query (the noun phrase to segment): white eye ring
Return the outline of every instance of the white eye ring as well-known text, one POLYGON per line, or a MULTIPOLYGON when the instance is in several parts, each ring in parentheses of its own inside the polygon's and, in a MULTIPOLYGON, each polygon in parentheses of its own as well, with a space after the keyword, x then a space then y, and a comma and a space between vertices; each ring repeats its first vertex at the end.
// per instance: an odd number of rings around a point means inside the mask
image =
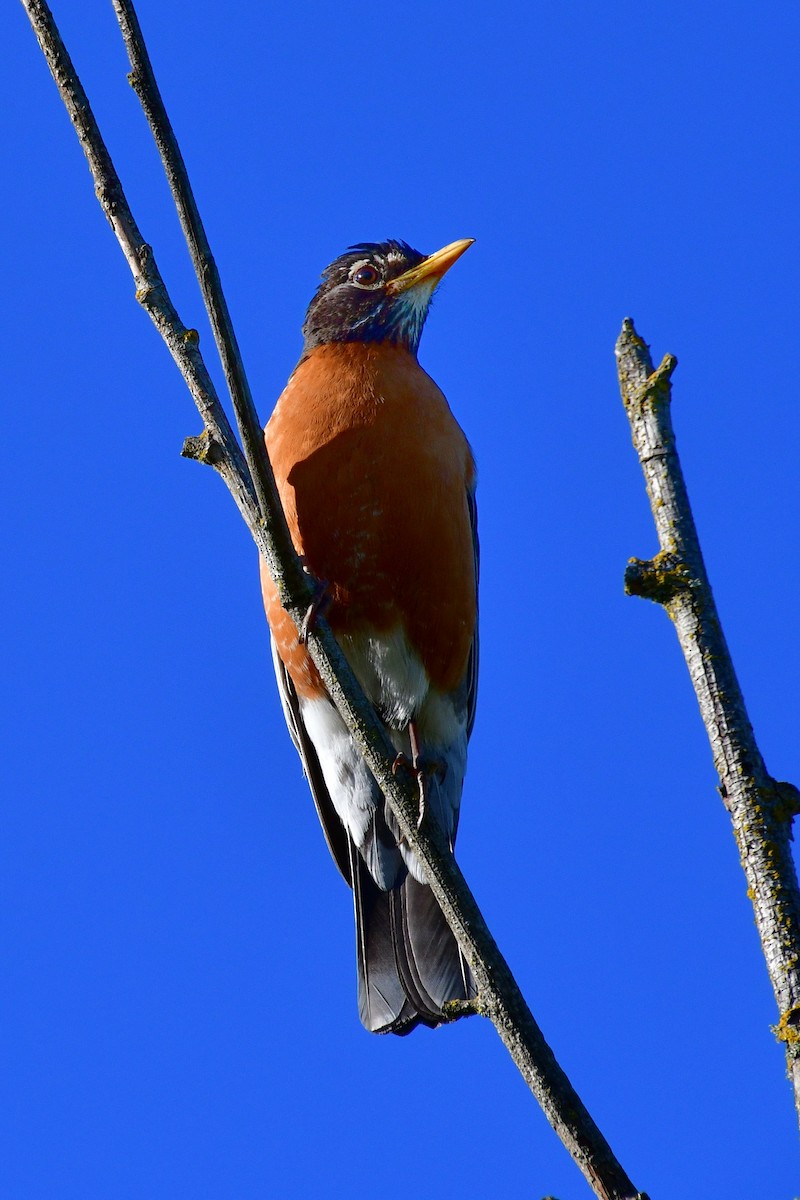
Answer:
POLYGON ((364 260, 355 264, 351 269, 349 276, 350 281, 358 286, 369 290, 381 282, 381 278, 380 273, 373 263, 368 260, 364 260), (364 277, 359 278, 360 275, 364 277))

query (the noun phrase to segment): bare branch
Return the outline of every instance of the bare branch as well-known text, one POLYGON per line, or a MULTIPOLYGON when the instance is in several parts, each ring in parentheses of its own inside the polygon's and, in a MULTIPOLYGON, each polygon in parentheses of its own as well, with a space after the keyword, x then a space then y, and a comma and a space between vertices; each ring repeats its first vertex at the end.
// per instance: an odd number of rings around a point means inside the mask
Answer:
MULTIPOLYGON (((251 478, 199 353, 196 334, 181 325, 150 252, 135 225, 118 178, 79 81, 44 0, 22 0, 89 161, 99 197, 134 274, 138 295, 170 348, 199 407, 206 432, 185 442, 184 455, 212 464, 224 478, 276 580, 283 605, 299 625, 313 595, 291 545, 219 283, 185 176, 185 170, 155 87, 136 18, 129 3, 116 2, 134 64, 134 82, 155 128, 209 309, 237 411, 243 424, 246 453, 256 482, 251 478)), ((395 751, 370 705, 365 700, 324 618, 318 618, 308 636, 308 647, 333 700, 355 738, 397 818, 404 837, 423 861, 433 890, 473 970, 481 998, 473 1010, 488 1014, 553 1126, 600 1200, 635 1200, 638 1194, 550 1051, 506 963, 497 948, 460 871, 441 835, 427 824, 417 830, 417 793, 413 782, 391 774, 395 751)))
POLYGON ((126 0, 112 0, 132 68, 129 80, 141 103, 155 140, 173 196, 209 317, 234 408, 245 454, 262 515, 279 512, 280 503, 267 456, 261 426, 252 396, 219 274, 193 193, 183 157, 163 103, 133 4, 126 0))
POLYGON ((670 378, 678 362, 668 355, 655 372, 647 345, 637 334, 631 320, 625 320, 616 348, 620 388, 643 472, 661 549, 652 561, 630 560, 625 578, 627 592, 660 602, 674 623, 695 690, 720 782, 719 790, 730 815, 780 1016, 775 1032, 784 1047, 800 1115, 800 893, 790 847, 792 817, 798 813, 800 794, 794 786, 771 779, 758 748, 716 609, 676 449, 670 410, 671 391, 670 378))

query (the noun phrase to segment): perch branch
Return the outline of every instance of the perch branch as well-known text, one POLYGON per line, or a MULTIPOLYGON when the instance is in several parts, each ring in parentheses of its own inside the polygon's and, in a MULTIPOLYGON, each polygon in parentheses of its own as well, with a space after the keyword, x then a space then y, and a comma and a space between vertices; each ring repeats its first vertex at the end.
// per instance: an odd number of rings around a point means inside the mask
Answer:
MULTIPOLYGON (((548 1118, 600 1200, 633 1200, 638 1194, 550 1051, 509 969, 496 946, 459 869, 437 830, 416 827, 417 797, 413 784, 391 774, 395 751, 379 721, 361 693, 323 617, 319 617, 308 637, 309 648, 336 706, 342 714, 397 817, 403 835, 424 862, 432 888, 472 967, 479 989, 479 1000, 472 1009, 489 1016, 548 1118)), ((256 419, 235 344, 228 340, 227 316, 211 315, 215 331, 225 344, 223 358, 231 388, 244 404, 244 423, 251 426, 247 449, 258 481, 254 484, 199 353, 196 333, 185 329, 172 306, 152 255, 135 225, 118 178, 82 88, 44 0, 22 0, 87 157, 100 201, 134 274, 139 298, 167 343, 195 399, 204 422, 204 434, 186 441, 184 454, 215 466, 230 488, 258 546, 275 575, 282 601, 298 625, 311 599, 311 587, 292 548, 265 453, 262 457, 260 431, 254 441, 252 424, 256 419)), ((201 248, 196 257, 206 278, 205 296, 221 296, 216 269, 210 270, 201 248)), ((165 136, 158 144, 176 172, 181 170, 165 136)), ((128 30, 133 40, 141 40, 137 25, 128 20, 128 30)), ((147 91, 146 72, 139 77, 143 91, 147 91)), ((158 121, 158 105, 150 106, 158 121)))
POLYGON ((718 615, 701 550, 676 447, 670 412, 671 376, 677 363, 670 355, 654 370, 648 347, 626 319, 616 347, 620 388, 645 481, 661 550, 651 561, 630 560, 625 577, 627 594, 643 596, 661 604, 673 622, 687 664, 711 747, 721 795, 730 815, 754 910, 756 923, 780 1015, 775 1034, 785 1047, 788 1069, 800 1115, 800 893, 790 847, 793 816, 800 812, 800 794, 793 785, 777 782, 768 773, 754 735, 718 615))

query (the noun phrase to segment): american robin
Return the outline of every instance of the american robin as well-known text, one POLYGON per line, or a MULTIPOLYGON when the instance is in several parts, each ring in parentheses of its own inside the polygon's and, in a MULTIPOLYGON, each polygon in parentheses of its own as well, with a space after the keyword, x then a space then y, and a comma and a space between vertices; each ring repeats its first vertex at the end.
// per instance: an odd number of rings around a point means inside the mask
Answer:
MULTIPOLYGON (((417 351, 432 295, 444 274, 473 242, 464 238, 427 257, 400 241, 359 244, 327 267, 305 317, 303 353, 265 429, 266 443, 295 548, 324 590, 327 619, 364 690, 385 725, 401 761, 418 775, 425 819, 437 821, 453 846, 475 708, 478 655, 477 612, 478 550, 474 491, 476 479, 472 452, 440 389, 418 364, 417 351)), ((354 894, 360 1017, 369 1031, 405 1034, 418 1024, 438 1025, 446 1002, 476 994, 469 971, 428 885, 422 864, 404 841, 383 796, 339 716, 262 562, 262 585, 277 678, 287 724, 302 761, 331 853, 354 894)))

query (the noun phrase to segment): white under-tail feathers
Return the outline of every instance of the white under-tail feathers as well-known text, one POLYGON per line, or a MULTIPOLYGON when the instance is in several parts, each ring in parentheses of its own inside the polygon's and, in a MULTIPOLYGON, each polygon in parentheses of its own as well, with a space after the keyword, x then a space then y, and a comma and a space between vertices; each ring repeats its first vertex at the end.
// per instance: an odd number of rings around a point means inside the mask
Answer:
MULTIPOLYGON (((342 638, 342 647, 367 697, 374 703, 386 725, 395 749, 411 761, 411 749, 407 726, 414 719, 425 758, 436 761, 438 768, 427 775, 426 808, 450 841, 456 830, 467 757, 466 711, 463 698, 443 694, 430 687, 423 667, 400 628, 389 634, 342 638)), ((300 713, 314 747, 335 810, 364 857, 376 882, 384 889, 394 887, 403 864, 421 884, 427 882, 421 862, 405 843, 397 847, 397 828, 390 813, 384 818, 385 803, 376 783, 335 708, 328 699, 299 699, 300 713)))

